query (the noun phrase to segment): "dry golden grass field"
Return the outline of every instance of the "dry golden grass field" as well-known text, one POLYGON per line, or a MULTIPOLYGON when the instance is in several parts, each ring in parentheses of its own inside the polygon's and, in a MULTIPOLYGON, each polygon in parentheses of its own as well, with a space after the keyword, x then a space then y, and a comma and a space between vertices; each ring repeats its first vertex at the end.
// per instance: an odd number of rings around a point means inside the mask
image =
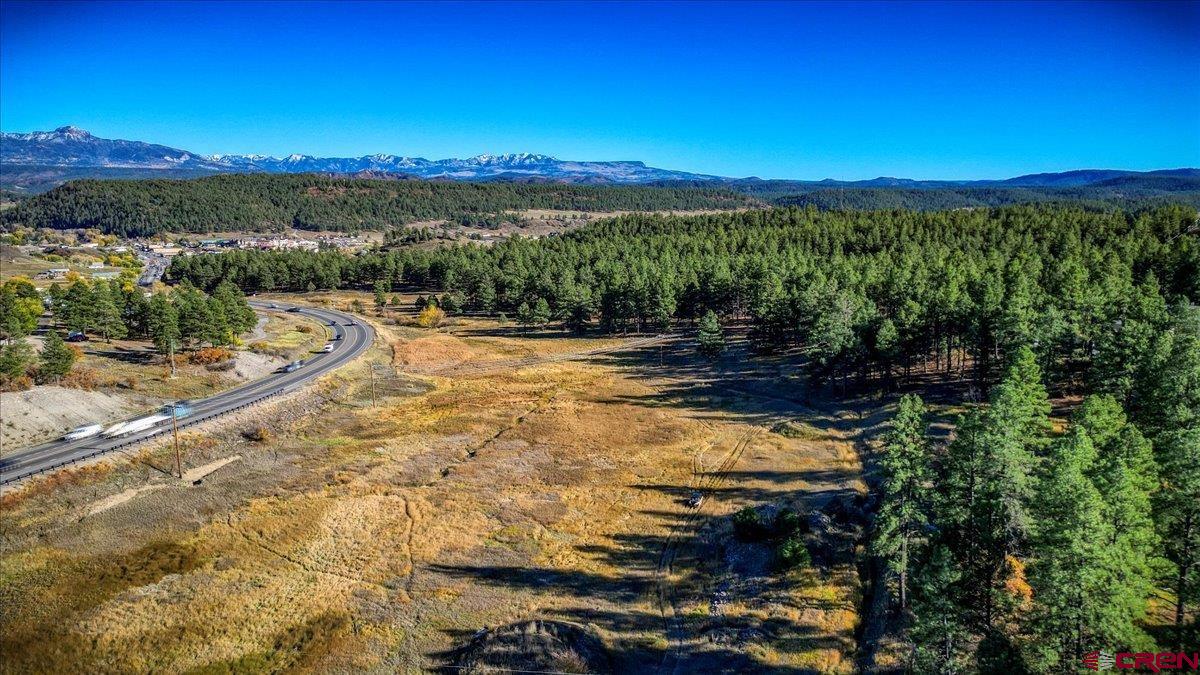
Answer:
POLYGON ((494 322, 461 318, 436 331, 377 317, 378 343, 367 355, 288 400, 253 409, 185 438, 185 482, 167 477, 168 448, 154 448, 5 492, 0 507, 0 669, 4 672, 410 672, 502 662, 547 670, 633 672, 853 672, 863 596, 858 567, 865 488, 859 454, 870 419, 809 394, 785 362, 747 357, 737 349, 716 363, 700 360, 682 337, 622 349, 622 339, 580 339, 549 332, 526 336, 494 322), (791 506, 807 521, 811 567, 779 570, 770 543, 741 543, 732 534, 731 514, 748 504, 770 511, 791 506), (375 371, 375 406, 371 407, 371 368, 375 371))

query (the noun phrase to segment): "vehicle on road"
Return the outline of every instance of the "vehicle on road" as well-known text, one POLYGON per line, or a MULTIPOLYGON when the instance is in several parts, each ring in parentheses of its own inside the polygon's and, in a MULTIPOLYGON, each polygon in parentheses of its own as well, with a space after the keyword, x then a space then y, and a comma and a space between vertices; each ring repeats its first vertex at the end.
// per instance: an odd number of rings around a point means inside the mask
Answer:
POLYGON ((287 373, 295 372, 306 365, 303 360, 297 360, 299 361, 294 361, 288 364, 283 368, 282 372, 287 373))
POLYGON ((344 325, 348 327, 351 326, 355 326, 358 324, 354 321, 352 320, 348 322, 344 324, 344 325))
POLYGON ((331 343, 324 345, 320 350, 321 353, 331 353, 334 349, 334 345, 331 343))
POLYGON ((146 430, 170 418, 166 415, 156 414, 126 422, 116 424, 103 432, 103 435, 108 438, 114 438, 131 434, 146 430))
POLYGON ((93 423, 75 428, 63 436, 63 440, 72 441, 92 437, 102 432, 104 428, 100 423, 93 423))
POLYGON ((291 313, 295 313, 300 312, 301 308, 299 307, 294 306, 287 309, 286 308, 286 312, 291 313))
POLYGON ((334 334, 331 339, 334 341, 339 341, 343 338, 342 337, 340 333, 334 333, 334 334))
POLYGON ((176 420, 182 419, 191 415, 194 411, 191 405, 191 401, 184 400, 166 404, 162 407, 161 412, 169 418, 173 413, 176 420))

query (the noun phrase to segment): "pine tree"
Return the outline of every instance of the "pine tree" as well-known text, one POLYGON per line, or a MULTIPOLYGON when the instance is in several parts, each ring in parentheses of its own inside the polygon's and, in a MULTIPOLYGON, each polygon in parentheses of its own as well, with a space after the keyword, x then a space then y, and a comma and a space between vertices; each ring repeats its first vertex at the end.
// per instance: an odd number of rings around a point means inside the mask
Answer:
POLYGON ((92 313, 95 330, 107 341, 111 342, 112 338, 122 338, 127 335, 128 330, 110 290, 104 285, 98 284, 92 294, 93 298, 92 313))
POLYGON ((1164 554, 1173 567, 1171 585, 1175 595, 1175 647, 1181 647, 1188 643, 1188 628, 1185 624, 1188 608, 1200 604, 1200 310, 1180 303, 1172 308, 1172 323, 1170 329, 1159 335, 1135 386, 1139 398, 1138 415, 1139 424, 1146 429, 1154 443, 1154 453, 1160 469, 1160 489, 1153 500, 1154 516, 1163 545, 1164 554))
POLYGON ((697 339, 700 353, 711 358, 720 354, 725 348, 725 339, 723 330, 714 311, 708 309, 699 322, 697 339))
POLYGON ((1172 589, 1176 597, 1174 647, 1179 648, 1200 639, 1200 623, 1194 622, 1190 640, 1185 622, 1189 606, 1194 610, 1200 602, 1200 427, 1178 429, 1160 434, 1156 448, 1159 463, 1162 469, 1163 486, 1155 498, 1155 512, 1166 555, 1174 567, 1172 589))
POLYGON ((551 318, 551 312, 547 299, 539 297, 536 302, 532 310, 532 323, 540 327, 545 327, 549 322, 551 318))
POLYGON ((221 346, 233 344, 233 333, 230 320, 227 314, 227 307, 215 296, 209 296, 206 303, 208 316, 210 317, 210 322, 205 331, 202 340, 208 341, 212 346, 221 346))
POLYGON ((518 308, 517 311, 516 317, 519 323, 527 328, 532 326, 535 322, 533 310, 527 302, 522 302, 518 308))
POLYGON ((47 334, 40 357, 39 368, 39 377, 46 381, 58 381, 69 373, 76 359, 76 354, 65 343, 57 331, 51 330, 47 334))
POLYGON ((180 348, 182 339, 177 310, 174 305, 165 295, 160 293, 153 296, 149 304, 147 324, 150 336, 158 352, 169 358, 173 377, 175 373, 175 352, 180 348))
POLYGON ((929 559, 916 578, 913 603, 914 620, 909 632, 909 639, 914 645, 912 672, 951 675, 966 672, 968 668, 970 633, 963 620, 962 608, 957 594, 961 575, 948 548, 940 543, 934 546, 929 559))
POLYGON ((1006 587, 1005 568, 1021 553, 1032 523, 1027 509, 1032 493, 1031 478, 1036 458, 1035 451, 1045 446, 1049 410, 1048 397, 1040 382, 1040 370, 1029 348, 1021 347, 1004 379, 995 389, 988 409, 971 411, 959 421, 955 440, 950 444, 945 462, 939 520, 952 551, 959 557, 970 606, 978 612, 977 623, 984 629, 994 628, 1015 604, 1006 587))
POLYGON ((50 301, 50 308, 56 323, 60 326, 64 326, 68 312, 66 300, 66 289, 64 285, 59 283, 49 285, 48 294, 50 301))
POLYGON ((474 306, 481 311, 486 312, 492 312, 496 307, 497 297, 494 283, 490 277, 484 277, 476 287, 474 298, 474 306))
POLYGON ((254 311, 249 305, 242 291, 235 285, 228 281, 222 281, 215 289, 212 296, 220 305, 223 310, 231 332, 236 335, 250 330, 257 325, 258 318, 254 311))
POLYGON ((886 381, 891 383, 894 364, 899 354, 900 341, 899 334, 892 320, 887 317, 880 322, 875 335, 875 350, 876 358, 883 370, 886 381))
POLYGON ((390 290, 386 281, 382 279, 376 281, 373 287, 374 299, 375 306, 378 310, 382 310, 387 304, 387 297, 386 293, 390 290))
POLYGON ((60 319, 69 331, 84 332, 90 332, 94 325, 94 299, 92 291, 84 281, 76 280, 67 288, 64 298, 60 319))
POLYGON ((213 335, 214 319, 207 298, 197 289, 189 283, 184 282, 172 294, 172 304, 177 314, 177 322, 181 340, 184 345, 190 345, 210 340, 213 335))
POLYGON ((903 610, 908 608, 908 580, 914 562, 917 558, 917 547, 923 527, 928 523, 928 505, 924 498, 931 476, 929 450, 926 434, 926 411, 923 401, 917 395, 905 395, 901 399, 880 463, 882 474, 882 499, 876 522, 876 534, 873 544, 874 553, 886 559, 889 570, 898 578, 899 606, 903 610))
POLYGON ((1111 563, 1109 546, 1115 534, 1105 518, 1103 498, 1086 475, 1096 455, 1094 446, 1082 427, 1074 427, 1065 438, 1054 444, 1045 477, 1040 481, 1033 507, 1037 525, 1032 538, 1035 556, 1030 579, 1037 602, 1030 626, 1037 639, 1030 642, 1031 661, 1040 669, 1053 670, 1077 664, 1084 651, 1097 644, 1108 645, 1127 627, 1109 625, 1105 613, 1114 592, 1108 574, 1111 563))
POLYGON ((33 348, 22 338, 14 338, 7 341, 0 349, 0 374, 10 379, 15 379, 24 375, 33 359, 33 348))
POLYGON ((1135 426, 1128 423, 1119 403, 1111 395, 1095 395, 1087 398, 1073 416, 1072 424, 1087 434, 1095 449, 1095 455, 1085 472, 1103 499, 1103 516, 1113 534, 1106 551, 1109 594, 1107 605, 1099 609, 1110 639, 1127 646, 1147 646, 1150 642, 1138 625, 1144 618, 1148 599, 1154 588, 1154 566, 1159 544, 1151 513, 1151 498, 1157 488, 1157 469, 1150 444, 1135 426))

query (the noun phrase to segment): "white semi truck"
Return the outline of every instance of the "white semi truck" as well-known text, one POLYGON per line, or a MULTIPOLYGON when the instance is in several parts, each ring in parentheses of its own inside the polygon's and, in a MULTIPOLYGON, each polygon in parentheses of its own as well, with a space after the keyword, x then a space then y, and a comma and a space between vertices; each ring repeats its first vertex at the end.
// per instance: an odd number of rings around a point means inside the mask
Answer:
POLYGON ((104 431, 103 436, 110 438, 114 438, 131 434, 146 430, 154 426, 163 421, 170 419, 168 415, 155 414, 146 417, 140 418, 126 422, 118 423, 104 431))

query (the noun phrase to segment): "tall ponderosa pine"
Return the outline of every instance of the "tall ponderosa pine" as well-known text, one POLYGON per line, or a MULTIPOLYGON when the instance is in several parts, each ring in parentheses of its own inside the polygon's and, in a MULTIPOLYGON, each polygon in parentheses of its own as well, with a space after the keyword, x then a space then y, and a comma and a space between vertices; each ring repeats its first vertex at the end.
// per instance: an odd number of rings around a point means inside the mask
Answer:
POLYGON ((1102 631, 1101 616, 1109 597, 1108 549, 1115 533, 1105 517, 1103 498, 1086 475, 1096 451, 1084 430, 1076 426, 1065 438, 1053 445, 1045 477, 1039 484, 1034 508, 1037 526, 1033 534, 1033 545, 1036 555, 1031 571, 1031 582, 1037 602, 1030 627, 1037 639, 1030 642, 1031 659, 1040 670, 1056 670, 1077 664, 1083 652, 1097 645, 1111 644, 1102 631))
POLYGON ((236 335, 251 330, 257 323, 257 316, 249 305, 242 291, 235 285, 228 281, 224 281, 215 288, 212 295, 213 299, 220 304, 223 310, 231 332, 236 335))
POLYGON ((65 343, 57 331, 52 330, 47 333, 39 361, 39 377, 44 381, 57 381, 69 373, 76 359, 76 354, 65 343))
POLYGON ((913 661, 911 665, 913 672, 952 675, 967 671, 971 635, 963 619, 963 613, 959 598, 960 571, 954 561, 954 557, 943 542, 934 545, 928 560, 916 576, 913 604, 913 622, 909 631, 909 638, 913 645, 913 661))
POLYGON ((1181 647, 1193 639, 1200 639, 1200 621, 1189 628, 1186 624, 1187 613, 1200 605, 1200 309, 1181 304, 1173 308, 1171 328, 1160 335, 1138 386, 1144 402, 1140 407, 1138 418, 1151 434, 1156 458, 1161 471, 1160 488, 1154 499, 1154 512, 1165 555, 1174 568, 1170 585, 1176 598, 1175 619, 1175 647, 1181 647))
POLYGON ((1119 403, 1111 395, 1097 395, 1086 398, 1071 422, 1088 435, 1096 451, 1094 459, 1085 472, 1103 499, 1103 516, 1109 526, 1112 537, 1106 549, 1110 588, 1104 621, 1111 628, 1109 637, 1126 646, 1146 645, 1146 637, 1136 626, 1144 617, 1148 599, 1154 587, 1154 570, 1159 544, 1151 513, 1151 500, 1158 486, 1158 471, 1150 444, 1135 426, 1129 423, 1119 403))
POLYGON ((697 338, 700 353, 713 358, 724 351, 726 344, 723 330, 714 311, 708 309, 699 322, 697 338))
POLYGON ((150 336, 158 352, 169 358, 172 375, 175 375, 175 354, 181 346, 181 333, 178 313, 173 303, 163 294, 155 294, 149 303, 147 324, 150 336))
POLYGON ((82 332, 90 332, 95 325, 94 300, 92 291, 86 282, 77 279, 67 287, 64 297, 59 318, 69 331, 82 332))
POLYGON ((390 290, 389 285, 386 280, 380 279, 375 282, 373 287, 374 303, 377 309, 383 309, 387 304, 387 292, 390 290))
POLYGON ((545 298, 539 297, 536 302, 532 310, 531 320, 533 324, 542 327, 546 326, 551 319, 551 311, 548 303, 545 298))
POLYGON ((93 302, 92 311, 94 330, 108 342, 113 338, 124 338, 128 333, 128 329, 110 289, 106 284, 97 284, 92 293, 93 302))
POLYGON ((988 408, 967 413, 958 423, 955 440, 950 444, 943 469, 939 524, 963 571, 963 587, 968 606, 976 612, 975 622, 983 629, 994 629, 1021 599, 1012 597, 1007 570, 1012 569, 1028 538, 1031 522, 1027 507, 1032 493, 1032 474, 1036 458, 1035 452, 1045 446, 1048 428, 1049 399, 1040 381, 1040 369, 1028 347, 1019 348, 1003 381, 995 388, 988 408))
POLYGON ((907 609, 909 576, 918 552, 918 543, 923 540, 922 532, 928 521, 928 488, 932 477, 925 406, 917 395, 906 395, 901 398, 898 411, 879 462, 882 473, 882 499, 876 522, 876 531, 873 547, 875 553, 885 559, 889 569, 897 577, 900 609, 907 609))

